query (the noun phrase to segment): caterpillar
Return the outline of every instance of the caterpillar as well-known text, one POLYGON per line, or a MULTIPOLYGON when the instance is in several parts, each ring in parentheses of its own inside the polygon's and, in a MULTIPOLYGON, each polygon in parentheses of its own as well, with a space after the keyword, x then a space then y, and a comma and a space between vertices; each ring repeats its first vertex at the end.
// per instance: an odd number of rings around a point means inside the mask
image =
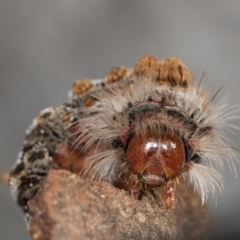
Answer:
POLYGON ((25 210, 28 201, 37 193, 42 179, 47 175, 49 169, 65 169, 78 174, 83 178, 108 182, 118 188, 127 190, 131 196, 139 200, 143 197, 148 197, 155 200, 164 208, 168 210, 173 209, 177 204, 177 196, 181 196, 181 181, 187 181, 193 185, 204 204, 210 194, 215 198, 217 193, 223 191, 223 178, 220 172, 226 162, 234 169, 234 163, 239 157, 231 141, 227 138, 225 129, 236 128, 230 122, 237 117, 238 107, 234 105, 229 105, 223 100, 213 106, 213 101, 219 92, 208 94, 203 90, 201 81, 197 82, 186 66, 178 58, 170 58, 159 61, 154 56, 144 56, 132 68, 120 67, 112 68, 105 78, 93 80, 87 79, 79 80, 74 83, 69 95, 70 101, 57 107, 47 108, 41 111, 27 131, 22 149, 15 164, 10 172, 5 175, 5 182, 9 183, 14 199, 25 210))

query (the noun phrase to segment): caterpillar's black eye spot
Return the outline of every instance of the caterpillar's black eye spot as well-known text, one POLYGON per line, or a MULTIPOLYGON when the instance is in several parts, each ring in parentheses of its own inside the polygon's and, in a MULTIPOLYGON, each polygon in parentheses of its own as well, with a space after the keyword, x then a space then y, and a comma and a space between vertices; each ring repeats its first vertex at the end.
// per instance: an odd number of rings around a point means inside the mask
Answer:
POLYGON ((111 145, 114 149, 121 148, 119 147, 123 148, 123 145, 121 141, 117 139, 113 139, 111 142, 111 145))
POLYGON ((201 163, 201 157, 194 152, 194 149, 191 148, 188 142, 189 141, 187 141, 183 139, 184 145, 185 147, 186 161, 187 162, 201 163))
POLYGON ((195 154, 194 154, 191 159, 192 162, 197 163, 201 163, 201 159, 199 155, 195 154))
POLYGON ((111 145, 115 150, 117 147, 117 143, 116 139, 115 139, 111 141, 111 145))
POLYGON ((186 162, 192 161, 191 160, 191 159, 193 155, 194 151, 193 153, 193 150, 189 145, 187 140, 183 139, 182 139, 184 144, 185 152, 186 160, 185 158, 186 162))

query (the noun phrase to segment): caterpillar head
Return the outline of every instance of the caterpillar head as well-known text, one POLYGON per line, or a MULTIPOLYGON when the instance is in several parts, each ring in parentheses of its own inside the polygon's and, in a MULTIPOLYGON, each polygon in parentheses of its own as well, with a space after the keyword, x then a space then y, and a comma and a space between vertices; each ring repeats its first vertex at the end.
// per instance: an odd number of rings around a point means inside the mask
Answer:
POLYGON ((200 195, 203 204, 209 195, 215 196, 217 192, 223 189, 223 179, 218 170, 224 166, 223 162, 239 157, 233 149, 223 130, 229 119, 229 110, 234 112, 236 107, 230 107, 224 103, 217 106, 212 106, 211 101, 201 88, 191 78, 181 81, 188 74, 176 75, 174 71, 183 72, 183 68, 176 67, 170 60, 167 64, 168 73, 167 77, 161 75, 161 71, 156 75, 151 64, 151 71, 146 73, 140 72, 141 76, 136 75, 137 67, 129 72, 123 80, 91 94, 97 102, 92 106, 82 109, 84 116, 75 122, 75 147, 83 146, 86 157, 81 175, 90 178, 109 182, 118 187, 126 189, 134 196, 141 198, 144 194, 156 197, 166 208, 171 209, 175 206, 176 201, 175 196, 176 189, 181 186, 182 178, 192 183, 200 195))

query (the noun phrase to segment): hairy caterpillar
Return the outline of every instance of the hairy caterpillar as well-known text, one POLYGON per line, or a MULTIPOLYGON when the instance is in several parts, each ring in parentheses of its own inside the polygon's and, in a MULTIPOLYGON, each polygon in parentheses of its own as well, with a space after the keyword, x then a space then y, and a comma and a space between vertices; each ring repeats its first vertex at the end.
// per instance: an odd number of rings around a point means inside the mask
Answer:
POLYGON ((219 172, 225 161, 234 167, 233 160, 238 158, 238 154, 231 145, 230 141, 224 134, 224 128, 234 127, 228 122, 236 117, 232 115, 238 111, 237 106, 230 106, 225 103, 220 103, 213 107, 212 102, 217 93, 210 98, 201 88, 201 81, 198 85, 185 65, 179 59, 171 58, 160 61, 150 56, 142 58, 133 68, 129 69, 123 67, 113 68, 104 79, 96 80, 90 80, 86 79, 75 82, 70 93, 70 103, 63 104, 58 107, 45 109, 34 120, 27 133, 23 146, 16 163, 5 178, 10 185, 14 197, 19 205, 25 208, 28 201, 38 191, 40 182, 51 168, 63 168, 76 173, 82 177, 109 182, 119 188, 127 190, 135 198, 140 199, 144 196, 156 199, 161 206, 167 209, 173 209, 176 204, 177 192, 183 180, 188 181, 195 187, 204 203, 209 195, 215 196, 217 192, 223 190, 223 179, 219 172))

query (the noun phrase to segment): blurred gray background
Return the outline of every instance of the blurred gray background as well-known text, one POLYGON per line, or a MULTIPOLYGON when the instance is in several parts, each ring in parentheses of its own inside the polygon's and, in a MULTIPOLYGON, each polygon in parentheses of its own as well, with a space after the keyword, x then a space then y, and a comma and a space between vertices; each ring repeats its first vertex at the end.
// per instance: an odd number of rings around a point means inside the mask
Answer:
MULTIPOLYGON (((15 161, 27 128, 36 114, 42 109, 48 106, 56 106, 67 100, 67 94, 73 82, 77 79, 86 77, 91 78, 98 78, 104 76, 112 66, 124 65, 131 66, 142 56, 148 54, 153 54, 159 59, 171 56, 181 58, 196 76, 200 76, 203 71, 207 72, 207 85, 217 81, 217 86, 225 85, 220 96, 227 95, 235 101, 239 101, 240 78, 239 74, 240 64, 240 1, 236 0, 201 1, 183 0, 174 1, 170 0, 166 1, 152 0, 153 1, 101 0, 95 1, 57 0, 47 1, 14 0, 0 2, 0 150, 1 154, 0 171, 8 170, 15 161)), ((240 180, 235 178, 234 174, 227 170, 224 174, 226 191, 223 196, 219 196, 217 206, 209 200, 210 209, 219 235, 224 239, 230 236, 234 239, 240 238, 240 180)), ((0 240, 31 239, 28 235, 21 211, 12 200, 7 186, 0 184, 0 240)), ((239 133, 231 137, 240 149, 239 133)), ((240 176, 240 166, 237 167, 240 176)), ((240 125, 240 120, 236 123, 240 125)))

